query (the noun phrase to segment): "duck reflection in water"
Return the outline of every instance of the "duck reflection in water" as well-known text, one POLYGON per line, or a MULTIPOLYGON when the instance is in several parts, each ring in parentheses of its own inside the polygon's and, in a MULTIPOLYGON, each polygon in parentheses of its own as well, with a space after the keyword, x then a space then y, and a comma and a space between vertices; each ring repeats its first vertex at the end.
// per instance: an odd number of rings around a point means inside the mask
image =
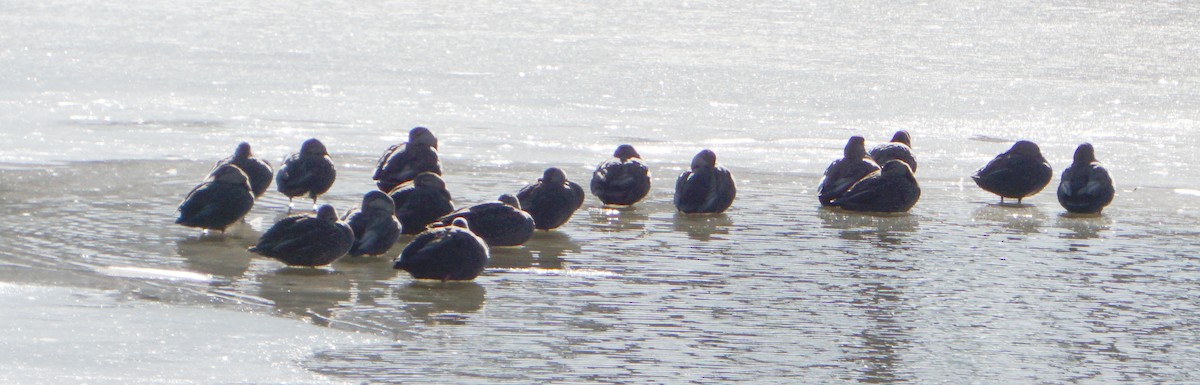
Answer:
POLYGON ((1007 204, 997 204, 993 203, 982 206, 974 210, 973 217, 976 221, 987 222, 999 222, 1006 228, 1022 234, 1038 233, 1048 217, 1035 205, 1026 203, 1020 206, 1015 206, 1007 204))
MULTIPOLYGON (((728 215, 723 213, 717 214, 705 214, 701 215, 678 213, 674 214, 673 224, 674 230, 686 232, 689 238, 700 241, 708 241, 713 239, 715 235, 728 235, 730 230, 733 226, 733 222, 728 215)), ((718 239, 722 239, 726 237, 718 237, 718 239)))
POLYGON ((347 276, 350 282, 349 293, 349 302, 360 306, 377 307, 381 297, 390 295, 387 290, 391 280, 396 279, 398 275, 392 267, 393 261, 389 258, 341 258, 332 265, 333 269, 347 276))
POLYGON ((337 317, 336 310, 340 304, 349 304, 351 297, 350 290, 352 286, 350 275, 327 268, 285 267, 263 275, 261 279, 258 295, 262 298, 272 301, 279 312, 299 317, 319 326, 331 326, 337 317))
POLYGON ((493 247, 490 249, 491 257, 488 262, 487 268, 510 269, 521 269, 533 267, 537 260, 533 252, 526 246, 519 246, 515 247, 493 247))
POLYGON ((918 217, 909 213, 893 213, 889 214, 877 213, 866 214, 824 208, 818 211, 818 216, 822 221, 824 228, 839 230, 839 238, 855 241, 874 238, 884 245, 900 245, 919 228, 919 221, 918 217))
POLYGON ((1109 229, 1113 222, 1108 216, 1099 216, 1092 214, 1083 214, 1061 213, 1056 220, 1056 227, 1062 228, 1068 231, 1059 236, 1066 239, 1095 239, 1100 237, 1100 233, 1109 229))
POLYGON ((229 237, 229 232, 223 237, 206 236, 190 237, 182 239, 177 242, 177 254, 184 259, 188 270, 209 274, 225 282, 232 282, 245 275, 249 268, 252 255, 245 252, 245 248, 253 244, 258 237, 258 233, 246 226, 238 226, 237 237, 229 237))
POLYGON ((537 267, 544 269, 561 269, 564 267, 562 257, 569 254, 576 254, 582 251, 581 245, 564 232, 537 232, 524 247, 532 256, 536 256, 537 260, 537 267))
POLYGON ((629 230, 641 230, 645 229, 645 225, 650 216, 639 211, 637 206, 630 206, 614 207, 606 206, 589 210, 590 215, 594 229, 605 232, 619 232, 629 230))
POLYGON ((396 288, 395 293, 400 301, 404 310, 416 320, 430 324, 440 324, 461 325, 466 323, 469 318, 469 314, 477 312, 483 308, 486 297, 486 291, 483 286, 473 281, 444 282, 428 281, 412 281, 396 288))
POLYGON ((862 317, 866 323, 861 331, 853 334, 856 339, 848 340, 842 347, 849 353, 843 360, 853 363, 860 373, 860 382, 888 384, 907 381, 897 371, 905 347, 912 342, 911 332, 913 328, 906 312, 909 308, 904 299, 903 287, 892 284, 905 281, 900 270, 910 268, 908 261, 890 261, 868 256, 856 260, 854 269, 850 270, 853 293, 850 314, 862 317))

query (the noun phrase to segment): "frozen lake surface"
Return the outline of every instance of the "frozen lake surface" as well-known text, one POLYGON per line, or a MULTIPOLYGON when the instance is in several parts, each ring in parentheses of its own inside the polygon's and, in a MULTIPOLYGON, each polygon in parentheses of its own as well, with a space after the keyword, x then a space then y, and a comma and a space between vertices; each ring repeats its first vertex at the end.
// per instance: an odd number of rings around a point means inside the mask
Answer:
POLYGON ((0 162, 0 301, 7 362, 19 363, 0 382, 176 383, 553 383, 1093 383, 1200 382, 1200 302, 1192 292, 1200 280, 1200 173, 1191 156, 1200 145, 1199 5, 1188 2, 1056 2, 1019 5, 987 2, 616 2, 306 3, 168 2, 113 4, 51 1, 0 4, 0 162), (294 269, 243 251, 286 210, 287 199, 272 190, 229 234, 205 236, 172 223, 181 198, 243 139, 275 164, 311 136, 326 142, 338 167, 338 181, 324 200, 344 212, 375 186, 369 177, 379 154, 418 124, 438 134, 449 188, 460 208, 515 191, 555 165, 579 183, 622 142, 635 145, 653 169, 655 185, 646 201, 626 210, 605 209, 593 196, 563 229, 536 235, 525 247, 494 249, 492 264, 475 283, 424 285, 392 270, 388 258, 344 259, 325 269, 294 269), (821 174, 852 134, 879 144, 900 128, 913 133, 923 196, 907 215, 876 217, 821 210, 814 195, 821 174), (1037 141, 1056 171, 1054 183, 1022 207, 1008 207, 970 182, 969 174, 1020 138, 1037 141), (674 178, 701 148, 712 148, 739 181, 739 197, 726 215, 678 216, 670 203, 674 178), (1117 181, 1117 198, 1101 217, 1067 217, 1052 192, 1076 145, 1090 141, 1117 181))

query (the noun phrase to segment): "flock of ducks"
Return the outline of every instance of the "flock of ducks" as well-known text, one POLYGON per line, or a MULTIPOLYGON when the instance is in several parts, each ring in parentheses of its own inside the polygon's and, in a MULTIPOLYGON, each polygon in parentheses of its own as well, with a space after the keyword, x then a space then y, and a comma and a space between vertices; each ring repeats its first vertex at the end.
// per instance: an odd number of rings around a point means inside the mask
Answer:
MULTIPOLYGON (((324 266, 345 255, 383 255, 396 244, 401 234, 416 234, 394 261, 394 268, 409 272, 415 279, 472 280, 482 272, 489 258, 489 246, 514 246, 524 244, 536 230, 552 230, 566 223, 585 200, 585 191, 554 166, 545 170, 542 178, 513 194, 503 194, 495 201, 455 210, 443 179, 436 135, 423 126, 410 130, 408 141, 388 148, 379 161, 373 176, 378 188, 365 194, 360 205, 341 218, 330 204, 319 206, 314 213, 287 216, 269 228, 249 251, 295 266, 324 266)), ((318 139, 309 139, 274 172, 268 162, 254 157, 249 144, 240 143, 233 156, 220 161, 207 178, 187 195, 178 208, 178 225, 221 231, 243 218, 274 181, 277 190, 289 198, 307 197, 314 202, 332 187, 337 172, 325 146, 318 139)), ((898 131, 889 142, 866 151, 864 137, 852 136, 845 146, 843 157, 829 164, 817 189, 820 205, 862 212, 906 212, 914 206, 922 193, 915 177, 917 166, 908 131, 898 131)), ((972 177, 979 187, 1002 197, 1020 200, 1042 191, 1052 178, 1052 170, 1035 143, 1021 140, 978 170, 972 177)), ((730 207, 736 195, 736 185, 730 171, 717 163, 716 154, 706 148, 693 157, 689 170, 677 177, 673 204, 682 213, 721 213, 730 207)), ((1071 213, 1098 213, 1112 201, 1115 192, 1110 176, 1095 158, 1093 145, 1084 142, 1076 150, 1073 164, 1063 172, 1057 194, 1060 204, 1071 213)), ((650 191, 650 171, 633 146, 623 144, 593 172, 589 190, 606 205, 627 206, 641 201, 650 191)))

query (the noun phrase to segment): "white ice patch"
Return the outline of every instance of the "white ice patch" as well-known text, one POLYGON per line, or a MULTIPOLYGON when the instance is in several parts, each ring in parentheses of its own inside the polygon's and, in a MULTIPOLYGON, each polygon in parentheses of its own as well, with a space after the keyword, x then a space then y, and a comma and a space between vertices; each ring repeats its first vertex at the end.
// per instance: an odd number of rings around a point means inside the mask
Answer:
POLYGON ((1200 197, 1200 190, 1188 189, 1175 189, 1174 192, 1178 194, 1191 196, 1200 197))
POLYGON ((108 266, 99 268, 98 271, 103 274, 115 277, 155 280, 186 281, 203 282, 212 282, 212 275, 198 273, 187 271, 134 267, 130 267, 108 266))
POLYGON ((82 289, 15 285, 0 282, 0 308, 6 309, 0 317, 0 360, 6 363, 6 370, 0 372, 0 383, 162 384, 167 383, 307 383, 322 384, 335 382, 302 368, 299 363, 321 350, 343 345, 367 343, 369 337, 319 327, 292 320, 232 311, 170 306, 159 303, 119 300, 115 292, 82 289))

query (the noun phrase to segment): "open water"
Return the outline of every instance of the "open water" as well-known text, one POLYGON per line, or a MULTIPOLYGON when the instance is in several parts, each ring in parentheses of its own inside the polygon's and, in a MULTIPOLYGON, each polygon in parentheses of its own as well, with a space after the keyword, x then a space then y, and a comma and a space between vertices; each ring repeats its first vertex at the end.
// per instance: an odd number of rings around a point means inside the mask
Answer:
POLYGON ((0 2, 0 302, 23 310, 0 313, 8 337, 0 357, 23 364, 0 379, 15 382, 157 383, 272 382, 423 383, 1200 383, 1200 302, 1193 293, 1200 280, 1200 172, 1191 155, 1200 145, 1200 5, 1187 1, 919 2, 814 1, 562 2, 128 2, 0 2), (390 268, 390 258, 344 259, 324 269, 296 269, 243 251, 286 210, 287 199, 272 190, 230 233, 205 235, 173 224, 177 203, 243 139, 275 164, 311 136, 323 140, 338 166, 338 182, 322 200, 345 212, 373 187, 370 177, 377 156, 419 124, 438 134, 449 188, 460 208, 515 191, 554 165, 585 186, 592 169, 622 143, 634 144, 652 168, 655 184, 647 200, 629 209, 605 209, 593 196, 564 228, 538 234, 524 247, 493 249, 491 266, 472 284, 421 284, 390 268), (814 191, 822 172, 852 134, 879 144, 900 128, 912 132, 923 196, 909 214, 873 217, 819 209, 814 191), (1005 206, 970 182, 969 174, 1020 138, 1037 141, 1056 171, 1054 183, 1022 207, 1005 206), (673 180, 701 148, 713 149, 738 180, 739 196, 728 213, 711 216, 676 215, 671 202, 673 180), (1117 181, 1116 201, 1099 217, 1064 216, 1052 192, 1076 145, 1090 141, 1117 181), (63 340, 88 354, 53 354, 63 340), (198 357, 196 366, 181 371, 180 355, 198 357), (95 318, 112 320, 85 334, 95 318), (238 339, 221 338, 223 322, 238 339))

